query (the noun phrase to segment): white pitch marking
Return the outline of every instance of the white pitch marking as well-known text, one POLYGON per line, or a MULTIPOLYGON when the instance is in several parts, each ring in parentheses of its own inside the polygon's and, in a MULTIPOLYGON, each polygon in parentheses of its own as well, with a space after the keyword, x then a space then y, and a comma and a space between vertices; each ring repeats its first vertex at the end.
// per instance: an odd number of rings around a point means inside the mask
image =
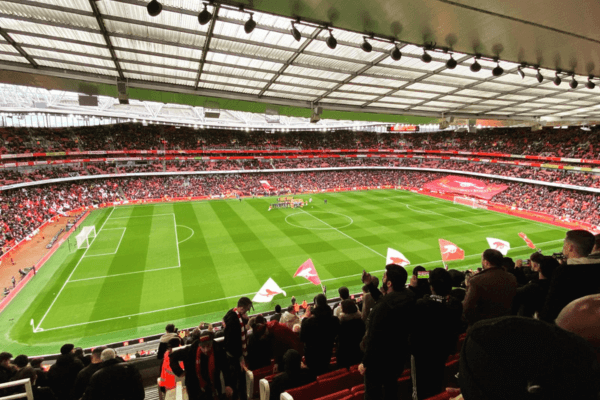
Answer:
POLYGON ((364 247, 368 249, 378 255, 384 258, 386 258, 386 256, 385 256, 368 246, 362 243, 341 231, 337 228, 334 227, 317 217, 301 209, 301 211, 309 215, 318 220, 332 229, 352 240, 364 247))
POLYGON ((126 231, 126 227, 121 227, 123 228, 115 228, 105 229, 105 231, 112 230, 122 229, 122 234, 117 247, 114 252, 110 253, 106 253, 89 255, 88 255, 83 256, 89 258, 92 257, 104 256, 113 255, 117 253, 126 231))
POLYGON ((408 205, 405 206, 413 211, 424 213, 436 214, 445 218, 453 219, 465 223, 475 226, 479 228, 485 228, 481 226, 468 221, 453 217, 452 217, 439 213, 429 210, 427 210, 417 206, 412 206, 420 209, 425 211, 412 210, 408 205))
POLYGON ((102 276, 94 277, 78 279, 72 280, 68 282, 70 283, 84 281, 102 279, 115 277, 134 274, 144 273, 149 272, 160 271, 164 270, 177 269, 181 267, 179 266, 175 266, 171 267, 168 267, 153 269, 138 271, 124 273, 102 276))
POLYGON ((92 240, 88 247, 84 252, 82 256, 73 269, 71 273, 57 294, 47 310, 39 322, 35 330, 39 329, 42 323, 49 312, 52 308, 56 301, 67 284, 77 268, 96 239, 106 223, 110 218, 115 209, 114 206, 113 208, 95 236, 92 240))
POLYGON ((191 232, 192 230, 192 234, 188 237, 180 242, 179 243, 179 244, 183 243, 188 240, 192 238, 195 233, 195 231, 193 229, 183 225, 178 225, 178 226, 186 228, 190 230, 191 232))
POLYGON ((163 214, 157 214, 143 215, 135 216, 115 217, 111 219, 113 220, 123 219, 138 218, 149 218, 161 216, 173 216, 176 214, 172 213, 167 213, 163 214))
POLYGON ((181 267, 180 252, 179 248, 179 244, 177 230, 177 226, 175 214, 173 212, 172 216, 173 216, 175 235, 175 242, 177 250, 178 259, 178 263, 179 267, 181 267))
MULTIPOLYGON (((201 302, 186 304, 167 308, 144 312, 99 320, 80 323, 59 327, 44 329, 44 331, 49 331, 74 327, 103 322, 127 318, 132 317, 177 309, 214 302, 247 296, 250 296, 256 294, 256 292, 237 295, 216 299, 209 300, 201 302)), ((361 273, 322 280, 322 282, 326 282, 354 277, 363 275, 361 273)), ((281 287, 285 289, 313 284, 310 282, 281 287)), ((562 241, 565 239, 558 239, 551 241, 539 243, 537 244, 540 245, 562 241)), ((425 265, 443 262, 440 260, 421 263, 418 265, 425 265)), ((475 254, 464 257, 464 258, 480 257, 480 254, 475 254)), ((515 247, 510 250, 513 250, 526 248, 529 246, 522 246, 518 247, 515 247)), ((371 273, 382 272, 385 270, 378 270, 376 271, 371 271, 371 273)), ((41 332, 36 330, 35 333, 41 332)))

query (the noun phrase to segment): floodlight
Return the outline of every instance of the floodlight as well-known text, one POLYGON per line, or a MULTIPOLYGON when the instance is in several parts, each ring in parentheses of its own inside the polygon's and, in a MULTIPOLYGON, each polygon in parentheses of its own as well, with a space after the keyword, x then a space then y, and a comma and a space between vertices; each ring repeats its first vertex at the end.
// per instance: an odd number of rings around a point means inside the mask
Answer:
POLYGON ((368 41, 367 43, 366 37, 363 37, 363 42, 360 46, 363 51, 368 53, 372 51, 372 46, 368 41))
POLYGON ((452 55, 451 55, 449 60, 446 63, 446 67, 449 69, 454 69, 457 65, 457 61, 454 59, 453 59, 452 55))
POLYGON ((400 51, 396 45, 393 48, 390 53, 391 58, 395 61, 399 61, 401 59, 402 55, 401 51, 400 51))
POLYGON ((518 66, 517 68, 517 72, 522 79, 524 79, 525 75, 521 68, 521 66, 518 66))
POLYGON ((207 4, 204 4, 204 8, 203 11, 201 11, 198 17, 199 22, 201 25, 205 25, 206 24, 212 19, 212 15, 207 9, 207 4))
POLYGON ((569 85, 572 89, 576 89, 578 85, 578 83, 575 78, 573 74, 571 82, 570 81, 569 85))
POLYGON ((299 42, 301 39, 301 34, 297 28, 296 29, 295 24, 293 20, 291 23, 291 27, 290 32, 294 38, 295 40, 299 42))
POLYGON ((326 42, 327 46, 331 49, 335 49, 337 45, 337 41, 333 36, 331 31, 329 31, 330 35, 326 40, 326 42))
POLYGON ((560 85, 562 81, 558 74, 558 72, 556 72, 555 79, 554 78, 553 83, 557 86, 559 86, 560 85))
POLYGON ((481 66, 478 62, 476 58, 474 62, 470 67, 470 70, 475 73, 479 72, 481 70, 481 66))
POLYGON ((424 50, 422 57, 421 55, 421 60, 426 63, 430 63, 432 61, 432 57, 424 50))
POLYGON ((162 4, 160 3, 156 0, 152 0, 147 6, 147 10, 149 15, 153 17, 157 16, 161 13, 162 9, 162 4))
POLYGON ((595 87, 595 83, 591 80, 594 78, 593 75, 591 75, 588 77, 588 81, 586 83, 586 88, 590 89, 594 89, 595 87))
POLYGON ((498 77, 502 75, 504 72, 503 68, 499 66, 499 62, 498 62, 496 67, 492 70, 492 74, 494 77, 498 77))
POLYGON ((536 77, 538 82, 541 83, 542 83, 544 78, 541 73, 539 69, 537 71, 536 77))

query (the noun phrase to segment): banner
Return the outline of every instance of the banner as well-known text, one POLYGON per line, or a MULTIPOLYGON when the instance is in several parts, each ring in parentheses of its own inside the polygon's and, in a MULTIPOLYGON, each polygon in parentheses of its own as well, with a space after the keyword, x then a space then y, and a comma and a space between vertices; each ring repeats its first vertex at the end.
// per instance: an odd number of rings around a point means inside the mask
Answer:
POLYGON ((443 178, 427 183, 423 187, 428 190, 442 192, 446 192, 477 197, 489 200, 495 195, 507 189, 508 185, 503 185, 493 184, 489 185, 482 181, 475 179, 466 177, 450 175, 443 178))
POLYGON ((271 301, 275 295, 282 294, 286 297, 286 292, 281 289, 275 281, 270 277, 257 293, 254 297, 252 301, 260 303, 266 303, 271 301))
POLYGON ((458 246, 451 242, 443 239, 439 239, 439 243, 441 256, 443 262, 457 260, 464 260, 464 250, 458 247, 458 246))
POLYGON ((526 234, 522 232, 520 232, 519 235, 525 242, 529 248, 534 249, 536 248, 532 241, 528 238, 526 234))
POLYGON ((299 276, 304 278, 308 280, 315 285, 320 285, 321 283, 320 279, 317 272, 311 259, 309 259, 300 266, 296 272, 293 277, 299 276))
POLYGON ((263 188, 268 190, 271 189, 272 189, 272 187, 268 181, 264 180, 263 180, 258 181, 260 182, 263 188))
POLYGON ((395 264, 403 267, 410 264, 410 261, 400 252, 394 249, 388 247, 386 261, 386 265, 395 264))
POLYGON ((506 256, 511 247, 510 248, 510 243, 506 241, 500 239, 487 237, 487 241, 491 249, 493 249, 497 250, 501 252, 503 256, 506 256))

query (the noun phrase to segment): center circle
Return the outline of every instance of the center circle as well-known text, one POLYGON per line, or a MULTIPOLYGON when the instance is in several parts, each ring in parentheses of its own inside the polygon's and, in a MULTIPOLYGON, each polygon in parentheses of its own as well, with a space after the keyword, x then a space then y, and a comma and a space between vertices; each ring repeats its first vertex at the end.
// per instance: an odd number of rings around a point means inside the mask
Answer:
POLYGON ((351 225, 353 223, 353 219, 346 215, 340 213, 321 211, 306 212, 302 211, 286 216, 285 220, 289 225, 300 228, 312 230, 332 230, 344 228, 351 225))

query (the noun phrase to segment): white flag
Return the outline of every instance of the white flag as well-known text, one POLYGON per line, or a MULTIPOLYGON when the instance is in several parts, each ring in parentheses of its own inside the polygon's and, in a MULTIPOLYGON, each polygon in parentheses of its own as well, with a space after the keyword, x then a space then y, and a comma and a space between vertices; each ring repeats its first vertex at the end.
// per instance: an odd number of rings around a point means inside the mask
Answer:
POLYGON ((510 243, 506 241, 500 239, 494 238, 488 238, 490 237, 486 238, 491 249, 495 249, 499 251, 500 251, 505 257, 510 249, 510 243))
POLYGON ((388 248, 386 260, 386 265, 393 264, 395 264, 401 266, 405 266, 411 263, 410 262, 401 252, 391 248, 388 248))
POLYGON ((286 297, 286 292, 282 290, 272 278, 269 278, 266 282, 257 293, 254 297, 252 301, 260 303, 266 303, 271 301, 275 295, 282 294, 286 297))

